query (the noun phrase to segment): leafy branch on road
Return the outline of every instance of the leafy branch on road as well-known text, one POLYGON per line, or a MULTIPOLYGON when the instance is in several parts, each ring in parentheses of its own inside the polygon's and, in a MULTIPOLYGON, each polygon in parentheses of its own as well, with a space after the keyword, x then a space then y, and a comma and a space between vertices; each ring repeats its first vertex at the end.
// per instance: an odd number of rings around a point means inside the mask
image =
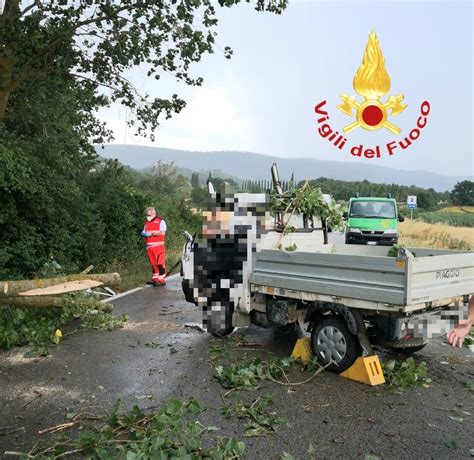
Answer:
POLYGON ((406 361, 402 361, 390 360, 382 365, 384 374, 390 389, 393 393, 400 394, 408 387, 414 386, 429 387, 432 379, 427 378, 428 370, 425 362, 423 361, 417 365, 415 362, 413 357, 409 357, 406 361))
POLYGON ((276 432, 276 425, 287 425, 290 423, 286 419, 279 417, 275 411, 270 412, 268 409, 269 405, 273 403, 271 394, 265 394, 258 397, 250 403, 246 403, 239 399, 231 404, 225 402, 225 406, 221 410, 222 416, 229 418, 234 416, 248 421, 245 427, 244 436, 258 436, 276 432))
MULTIPOLYGON (((296 361, 292 358, 273 358, 266 360, 256 357, 249 357, 245 355, 236 359, 235 355, 229 353, 231 349, 241 349, 247 346, 255 346, 259 344, 249 344, 235 336, 234 338, 218 345, 211 346, 209 351, 214 369, 213 380, 217 381, 224 388, 230 390, 221 395, 225 406, 220 411, 225 418, 234 417, 247 421, 244 427, 244 436, 260 436, 275 433, 277 425, 289 425, 288 420, 280 417, 276 411, 269 410, 269 406, 273 403, 271 394, 260 395, 248 403, 236 396, 240 390, 256 390, 261 388, 266 380, 280 385, 293 387, 307 383, 325 369, 315 361, 301 367, 300 371, 312 374, 309 378, 295 382, 290 381, 289 374, 296 361), (229 394, 233 400, 229 402, 226 398, 229 394), (225 364, 220 360, 226 360, 225 364)), ((292 388, 287 392, 295 392, 292 388)))
POLYGON ((219 460, 240 458, 245 449, 245 444, 233 438, 215 437, 214 442, 207 447, 203 447, 203 436, 209 436, 216 428, 203 426, 196 418, 202 411, 200 404, 192 397, 185 401, 171 400, 162 405, 158 410, 146 413, 136 406, 128 411, 123 411, 121 401, 117 401, 102 425, 89 425, 74 437, 51 438, 35 445, 29 453, 8 452, 5 454, 20 456, 24 458, 43 458, 56 459, 76 455, 83 457, 107 459, 116 458, 125 458, 129 460, 152 458, 156 459, 185 458, 196 460, 205 458, 219 460))
POLYGON ((223 388, 229 389, 248 390, 261 388, 265 379, 285 386, 295 386, 310 382, 317 375, 325 369, 317 363, 313 362, 303 368, 313 373, 310 377, 302 381, 292 382, 288 379, 288 372, 296 361, 291 358, 274 358, 267 360, 263 360, 258 357, 245 357, 226 364, 215 365, 215 369, 213 379, 219 382, 223 388))
POLYGON ((64 299, 64 306, 60 308, 38 309, 15 307, 0 307, 0 348, 8 349, 17 346, 27 345, 34 348, 28 352, 27 357, 32 357, 36 355, 49 355, 48 347, 58 344, 61 338, 72 334, 82 329, 88 329, 111 330, 122 326, 129 318, 125 315, 117 315, 105 310, 105 305, 94 298, 86 302, 75 302, 76 296, 72 296, 64 299), (63 334, 62 329, 67 325, 72 325, 73 319, 81 321, 74 330, 63 334))

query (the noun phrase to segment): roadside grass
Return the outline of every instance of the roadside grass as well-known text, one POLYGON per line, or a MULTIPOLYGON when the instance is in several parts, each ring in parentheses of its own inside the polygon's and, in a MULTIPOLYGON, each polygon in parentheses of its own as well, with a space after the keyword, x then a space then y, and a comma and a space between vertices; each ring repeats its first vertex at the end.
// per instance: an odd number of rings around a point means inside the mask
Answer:
MULTIPOLYGON (((151 266, 144 249, 142 253, 136 255, 136 257, 125 263, 120 263, 116 262, 107 266, 106 271, 109 272, 118 272, 121 277, 121 282, 120 287, 116 290, 119 292, 123 292, 136 287, 143 286, 147 281, 151 279, 151 266)), ((167 270, 171 269, 176 262, 181 258, 181 250, 166 250, 166 268, 167 270)), ((179 267, 177 267, 174 273, 179 273, 179 267)))
POLYGON ((432 224, 416 220, 408 220, 399 224, 400 234, 399 244, 405 246, 414 247, 442 248, 446 249, 469 250, 474 247, 474 228, 470 227, 455 227, 444 224, 432 224))

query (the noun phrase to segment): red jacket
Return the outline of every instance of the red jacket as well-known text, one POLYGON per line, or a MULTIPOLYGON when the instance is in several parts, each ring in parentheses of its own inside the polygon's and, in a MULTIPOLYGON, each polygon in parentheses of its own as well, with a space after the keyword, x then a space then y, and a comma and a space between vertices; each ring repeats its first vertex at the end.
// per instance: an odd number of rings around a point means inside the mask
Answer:
MULTIPOLYGON (((156 216, 153 220, 145 222, 144 231, 147 232, 151 232, 160 231, 160 226, 162 219, 156 216)), ((164 245, 165 241, 164 235, 157 236, 153 236, 145 238, 146 246, 164 245)))

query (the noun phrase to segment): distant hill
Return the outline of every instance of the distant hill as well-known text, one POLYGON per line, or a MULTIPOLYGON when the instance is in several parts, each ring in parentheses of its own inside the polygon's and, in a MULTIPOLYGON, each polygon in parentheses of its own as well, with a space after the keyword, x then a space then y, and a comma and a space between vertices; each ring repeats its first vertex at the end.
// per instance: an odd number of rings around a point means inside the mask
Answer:
POLYGON ((122 163, 136 169, 146 168, 160 160, 167 162, 173 161, 179 167, 194 171, 220 170, 225 174, 243 179, 270 179, 270 168, 273 162, 277 163, 281 179, 288 179, 293 172, 297 180, 325 177, 342 180, 366 180, 376 183, 394 183, 407 186, 414 185, 425 188, 432 188, 438 191, 450 191, 459 180, 472 180, 471 176, 459 177, 452 177, 424 171, 408 171, 373 165, 366 165, 362 168, 355 167, 354 163, 350 163, 303 158, 284 158, 248 152, 225 151, 207 152, 198 152, 132 145, 111 144, 97 150, 98 154, 106 158, 116 158, 122 163))
MULTIPOLYGON (((205 185, 210 173, 213 178, 232 179, 238 184, 241 180, 241 178, 234 176, 217 169, 190 169, 182 167, 175 163, 175 170, 190 181, 193 173, 198 173, 199 181, 201 185, 205 185)), ((126 165, 132 169, 138 169, 144 172, 151 171, 152 169, 151 167, 141 168, 132 168, 126 165)), ((169 163, 166 160, 165 163, 169 163)))

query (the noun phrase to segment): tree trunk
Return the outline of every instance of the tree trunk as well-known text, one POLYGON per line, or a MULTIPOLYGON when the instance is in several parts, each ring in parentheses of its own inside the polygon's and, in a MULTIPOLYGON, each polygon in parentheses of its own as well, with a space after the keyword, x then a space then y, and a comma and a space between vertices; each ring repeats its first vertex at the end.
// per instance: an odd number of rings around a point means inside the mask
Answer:
POLYGON ((0 298, 17 296, 19 293, 33 289, 42 288, 70 281, 79 280, 94 280, 102 282, 107 286, 115 286, 119 285, 121 281, 119 273, 106 273, 104 274, 76 274, 62 277, 47 279, 22 280, 16 281, 0 281, 0 298))
POLYGON ((10 93, 5 91, 1 91, 0 94, 0 123, 5 117, 6 109, 10 93))
MULTIPOLYGON (((2 306, 28 307, 37 308, 50 308, 67 306, 72 301, 61 297, 41 296, 43 297, 15 297, 7 298, 2 300, 2 306)), ((83 299, 79 300, 74 300, 74 306, 88 307, 92 309, 102 310, 110 313, 113 309, 113 305, 110 303, 103 303, 96 299, 83 299)))

